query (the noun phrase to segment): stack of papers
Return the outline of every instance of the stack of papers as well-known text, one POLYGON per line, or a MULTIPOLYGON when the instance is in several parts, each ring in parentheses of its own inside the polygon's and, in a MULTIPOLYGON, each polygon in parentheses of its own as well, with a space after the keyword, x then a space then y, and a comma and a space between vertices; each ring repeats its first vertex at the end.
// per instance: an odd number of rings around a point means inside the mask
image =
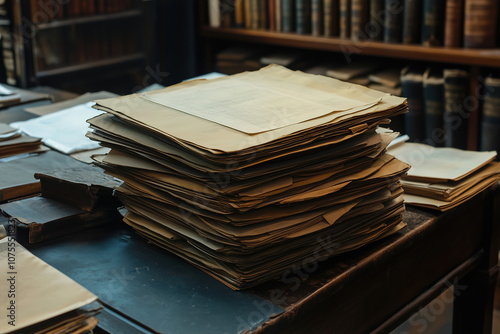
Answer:
POLYGON ((45 151, 48 149, 41 145, 41 139, 36 137, 32 137, 27 135, 22 134, 19 130, 11 127, 4 123, 0 123, 0 159, 8 157, 15 155, 27 153, 32 153, 45 151))
POLYGON ((53 334, 72 333, 90 333, 99 321, 94 317, 101 309, 96 296, 71 279, 30 253, 10 237, 6 237, 0 240, 0 262, 5 266, 0 275, 0 289, 5 292, 0 301, 0 306, 3 311, 0 315, 0 333, 49 333, 53 334))
POLYGON ((407 100, 330 78, 291 71, 275 64, 260 70, 209 80, 191 81, 153 92, 97 101, 96 107, 106 113, 89 120, 92 130, 87 136, 112 149, 109 154, 95 157, 96 163, 112 175, 124 181, 116 192, 128 211, 123 220, 150 241, 176 254, 235 289, 246 288, 276 277, 291 267, 306 265, 339 253, 354 249, 396 232, 404 227, 401 216, 404 209, 400 179, 410 167, 384 152, 387 146, 396 135, 392 133, 376 133, 376 128, 393 116, 407 111, 407 100))
POLYGON ((401 160, 411 164, 411 168, 402 181, 405 192, 405 202, 409 204, 445 211, 457 206, 481 191, 500 181, 500 163, 493 161, 498 153, 494 152, 481 152, 467 151, 454 148, 438 148, 424 144, 412 143, 401 143, 390 148, 389 152, 401 160))

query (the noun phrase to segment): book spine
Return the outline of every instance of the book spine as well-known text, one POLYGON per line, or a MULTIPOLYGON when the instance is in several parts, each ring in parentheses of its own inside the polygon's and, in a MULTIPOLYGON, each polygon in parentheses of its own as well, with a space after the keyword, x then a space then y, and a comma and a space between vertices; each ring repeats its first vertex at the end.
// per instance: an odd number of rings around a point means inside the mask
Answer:
POLYGON ((444 126, 443 120, 444 114, 444 82, 436 83, 425 83, 424 81, 423 93, 425 116, 426 143, 436 146, 443 146, 444 142, 443 140, 444 126))
POLYGON ((275 0, 275 23, 277 33, 282 31, 282 25, 281 0, 275 0))
POLYGON ((444 125, 446 140, 446 146, 462 149, 467 149, 467 130, 468 126, 467 121, 468 115, 465 109, 464 104, 469 93, 469 75, 466 71, 460 70, 445 70, 444 73, 445 110, 444 117, 444 125))
POLYGON ((459 47, 461 46, 463 27, 462 29, 463 15, 463 0, 446 0, 445 19, 444 44, 444 46, 449 47, 459 47))
POLYGON ((323 0, 323 31, 325 37, 331 37, 339 35, 339 0, 323 0))
MULTIPOLYGON (((490 151, 495 150, 500 155, 500 79, 496 78, 487 78, 485 84, 485 94, 482 111, 481 134, 480 149, 483 151, 490 151)), ((497 156, 497 160, 499 160, 499 156, 497 156)))
POLYGON ((463 43, 465 48, 493 48, 496 44, 496 33, 498 14, 498 0, 465 0, 465 7, 464 30, 464 39, 463 43))
POLYGON ((259 29, 268 29, 268 7, 267 0, 259 0, 258 5, 258 25, 259 29))
POLYGON ((385 13, 384 36, 384 42, 389 43, 400 43, 402 40, 402 30, 403 8, 403 0, 385 0, 385 13))
POLYGON ((251 20, 251 29, 257 30, 258 28, 259 30, 259 13, 260 15, 259 8, 259 0, 250 0, 251 20))
MULTIPOLYGON (((220 17, 219 0, 208 0, 209 23, 210 27, 220 27, 221 21, 220 22, 220 17)), ((109 3, 105 11, 109 13, 109 3)), ((102 5, 104 5, 104 1, 102 0, 101 1, 102 5)))
POLYGON ((425 46, 443 46, 444 26, 444 15, 445 5, 444 0, 424 0, 423 11, 422 34, 422 44, 425 46))
POLYGON ((367 35, 365 29, 366 31, 366 26, 368 22, 368 0, 352 0, 351 5, 351 38, 354 40, 358 40, 363 38, 367 35))
POLYGON ((252 15, 251 4, 251 0, 243 0, 244 2, 244 8, 245 24, 245 28, 248 29, 252 29, 252 15))
POLYGON ((385 0, 370 0, 369 6, 369 10, 370 16, 368 28, 368 35, 371 40, 378 41, 382 41, 384 36, 384 28, 385 6, 385 0))
POLYGON ((339 32, 340 38, 346 39, 350 38, 350 31, 351 31, 350 27, 351 13, 350 15, 351 9, 351 2, 348 0, 340 0, 339 13, 339 32))
POLYGON ((282 31, 285 32, 291 32, 293 31, 294 21, 294 15, 293 17, 294 9, 294 0, 281 0, 282 6, 282 31))
POLYGON ((270 31, 276 31, 276 15, 275 11, 276 7, 275 0, 268 0, 268 17, 269 25, 268 27, 270 31))
POLYGON ((422 0, 406 0, 404 4, 403 32, 403 44, 416 44, 420 43, 420 34, 421 30, 420 28, 421 14, 422 0))
POLYGON ((311 34, 314 36, 319 36, 323 34, 323 0, 312 0, 311 5, 311 34))
POLYGON ((235 14, 234 10, 235 0, 224 0, 225 2, 220 4, 220 13, 221 27, 230 27, 234 26, 235 14))
POLYGON ((245 26, 244 6, 243 0, 235 0, 234 3, 234 17, 235 15, 234 21, 235 27, 242 28, 245 26))
POLYGON ((423 100, 423 89, 422 80, 411 79, 403 77, 401 85, 402 89, 402 96, 406 97, 409 107, 409 112, 404 115, 404 121, 406 133, 412 142, 422 142, 425 138, 425 118, 423 100))
POLYGON ((311 0, 295 0, 295 12, 296 22, 295 29, 296 33, 303 34, 309 34, 311 30, 311 0))

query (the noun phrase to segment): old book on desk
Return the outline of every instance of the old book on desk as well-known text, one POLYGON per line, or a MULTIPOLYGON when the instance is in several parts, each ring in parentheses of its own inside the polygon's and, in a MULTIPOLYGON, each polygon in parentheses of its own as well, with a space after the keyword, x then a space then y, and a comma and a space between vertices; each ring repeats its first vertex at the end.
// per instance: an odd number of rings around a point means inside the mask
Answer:
POLYGON ((52 99, 50 95, 42 93, 40 93, 16 87, 3 84, 2 84, 5 88, 17 95, 19 96, 19 101, 14 105, 25 105, 36 102, 41 101, 52 101, 52 99))
POLYGON ((364 76, 368 77, 368 74, 377 70, 381 65, 375 62, 369 62, 361 61, 359 62, 353 62, 349 64, 345 65, 341 65, 334 68, 329 69, 326 74, 331 77, 341 80, 345 80, 346 81, 351 80, 357 77, 364 76))
POLYGON ((0 204, 0 212, 12 222, 17 229, 16 236, 19 240, 28 239, 29 243, 36 243, 49 240, 103 224, 111 223, 119 221, 121 217, 116 209, 116 205, 99 207, 91 211, 84 210, 55 200, 40 196, 37 196, 0 204))
POLYGON ((10 318, 10 311, 3 312, 0 316, 0 333, 11 333, 14 327, 17 333, 86 333, 96 327, 98 321, 94 316, 100 311, 101 307, 95 295, 65 275, 32 254, 11 238, 5 238, 0 241, 0 258, 5 264, 10 254, 15 248, 16 260, 12 267, 1 274, 0 288, 8 292, 13 284, 16 288, 15 296, 2 298, 0 302, 1 308, 8 311, 10 307, 19 312, 17 317, 10 318), (15 305, 14 309, 11 305, 15 305))
POLYGON ((77 168, 69 168, 51 171, 43 173, 35 173, 34 177, 40 180, 41 184, 41 192, 43 197, 58 201, 86 211, 91 211, 99 206, 118 206, 118 202, 116 198, 112 196, 113 189, 119 186, 122 182, 104 173, 103 169, 90 165, 89 166, 77 168))
POLYGON ((62 154, 52 151, 47 152, 23 155, 12 157, 7 161, 0 161, 0 167, 2 171, 0 174, 0 201, 4 201, 16 198, 35 194, 41 191, 40 182, 34 178, 34 174, 38 172, 46 172, 54 170, 66 168, 87 166, 87 165, 72 158, 62 154))
POLYGON ((11 105, 15 105, 20 103, 21 99, 20 95, 4 87, 0 84, 0 108, 4 108, 7 107, 11 105))
POLYGON ((371 81, 391 88, 395 88, 401 85, 401 67, 391 67, 375 72, 371 73, 367 76, 371 81))

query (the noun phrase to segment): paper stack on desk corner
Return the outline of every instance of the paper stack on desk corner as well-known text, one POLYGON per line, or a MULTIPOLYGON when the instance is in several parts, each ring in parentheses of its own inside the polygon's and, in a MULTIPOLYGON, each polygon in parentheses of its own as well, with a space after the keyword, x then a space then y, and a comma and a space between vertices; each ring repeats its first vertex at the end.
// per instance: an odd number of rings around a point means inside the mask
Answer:
POLYGON ((151 242, 176 254, 234 289, 246 288, 277 277, 292 266, 302 266, 356 248, 394 233, 403 228, 402 215, 404 208, 400 179, 410 167, 386 153, 386 148, 397 134, 375 132, 379 124, 387 124, 390 117, 407 112, 407 100, 327 77, 302 73, 273 65, 255 72, 247 72, 211 80, 189 82, 148 93, 96 101, 95 108, 107 112, 89 120, 91 130, 88 137, 111 149, 110 154, 94 156, 96 164, 124 182, 115 192, 128 210, 123 220, 151 242))
POLYGON ((407 175, 403 178, 402 183, 405 193, 404 197, 407 204, 445 211, 455 207, 485 189, 496 183, 500 180, 500 163, 493 161, 497 155, 495 151, 483 152, 467 151, 454 148, 434 147, 429 145, 417 143, 401 143, 389 148, 389 153, 406 162, 412 166, 407 175))

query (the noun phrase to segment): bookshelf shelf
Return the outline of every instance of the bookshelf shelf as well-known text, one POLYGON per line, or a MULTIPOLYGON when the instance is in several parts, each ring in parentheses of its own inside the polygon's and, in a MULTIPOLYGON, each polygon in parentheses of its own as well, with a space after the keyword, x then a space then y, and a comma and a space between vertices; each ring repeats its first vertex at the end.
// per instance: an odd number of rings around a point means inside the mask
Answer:
POLYGON ((59 20, 55 20, 51 22, 47 23, 40 23, 36 25, 39 30, 51 29, 74 25, 88 24, 92 24, 98 22, 110 21, 136 17, 140 17, 142 13, 140 10, 136 9, 134 10, 127 10, 127 11, 109 14, 99 14, 91 16, 84 16, 75 18, 59 20))
POLYGON ((358 42, 350 40, 331 37, 319 37, 308 35, 303 35, 292 33, 281 33, 259 30, 254 30, 238 28, 216 28, 205 26, 200 28, 202 37, 212 39, 238 41, 298 48, 305 49, 338 52, 346 52, 350 54, 354 54, 416 60, 423 61, 450 63, 465 65, 473 65, 500 68, 500 49, 467 49, 461 48, 427 47, 417 45, 395 44, 379 42, 363 41, 358 42))

